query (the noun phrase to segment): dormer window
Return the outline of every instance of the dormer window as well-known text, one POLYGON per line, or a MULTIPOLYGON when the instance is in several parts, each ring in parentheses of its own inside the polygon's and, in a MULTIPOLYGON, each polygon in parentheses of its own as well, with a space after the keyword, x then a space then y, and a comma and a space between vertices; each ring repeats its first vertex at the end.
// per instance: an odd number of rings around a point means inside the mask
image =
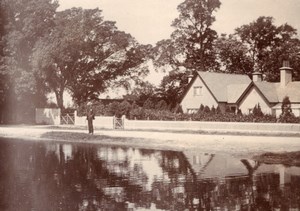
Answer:
POLYGON ((198 96, 202 95, 202 86, 195 86, 194 89, 194 96, 198 96))

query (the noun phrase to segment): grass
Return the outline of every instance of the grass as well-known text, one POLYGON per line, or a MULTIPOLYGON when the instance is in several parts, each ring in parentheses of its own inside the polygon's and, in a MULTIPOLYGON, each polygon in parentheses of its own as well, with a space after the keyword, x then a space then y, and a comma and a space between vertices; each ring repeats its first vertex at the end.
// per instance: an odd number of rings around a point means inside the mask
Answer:
POLYGON ((272 153, 270 152, 262 154, 263 155, 254 156, 253 159, 259 162, 261 162, 269 164, 283 164, 289 166, 300 166, 300 151, 295 151, 297 152, 292 152, 276 153, 272 153))

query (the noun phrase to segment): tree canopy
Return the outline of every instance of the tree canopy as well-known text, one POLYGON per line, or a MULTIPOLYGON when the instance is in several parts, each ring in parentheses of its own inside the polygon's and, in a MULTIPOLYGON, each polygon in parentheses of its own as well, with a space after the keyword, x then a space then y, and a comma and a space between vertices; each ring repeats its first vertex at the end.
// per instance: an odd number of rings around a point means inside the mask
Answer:
POLYGON ((23 114, 23 120, 21 119, 17 120, 16 117, 11 116, 7 121, 22 121, 26 119, 26 114, 33 117, 32 113, 28 113, 29 110, 34 111, 34 108, 41 105, 45 100, 45 95, 46 89, 42 86, 44 84, 34 72, 32 67, 31 58, 34 46, 39 37, 43 36, 49 32, 49 29, 52 25, 56 9, 58 6, 57 1, 47 0, 1 0, 1 33, 2 55, 0 67, 2 76, 5 80, 4 96, 6 110, 7 108, 9 113, 19 113, 23 114))
POLYGON ((41 72, 50 89, 55 92, 59 107, 63 107, 63 93, 66 89, 71 91, 74 100, 78 103, 95 98, 109 86, 110 82, 121 76, 132 78, 140 73, 142 69, 137 69, 145 60, 146 55, 150 47, 148 46, 139 45, 131 35, 117 29, 114 22, 108 21, 104 21, 99 9, 86 10, 79 8, 74 8, 57 13, 55 20, 55 25, 49 35, 42 38, 35 47, 34 57, 34 63, 36 70, 41 72))
POLYGON ((254 65, 250 71, 258 71, 266 75, 266 80, 271 81, 279 81, 279 69, 281 66, 283 60, 290 60, 292 63, 295 69, 299 69, 299 59, 296 55, 299 48, 299 40, 296 36, 297 34, 296 29, 286 23, 277 27, 273 23, 274 19, 270 17, 261 16, 256 20, 248 24, 243 25, 240 27, 236 28, 236 34, 241 41, 247 46, 247 50, 246 54, 251 57, 251 63, 254 65))
POLYGON ((216 57, 214 49, 214 42, 217 37, 217 32, 212 29, 212 25, 215 20, 214 13, 220 6, 221 4, 219 0, 186 0, 178 6, 179 16, 173 21, 172 25, 175 29, 169 40, 163 40, 157 43, 155 50, 156 54, 156 65, 162 65, 167 63, 177 68, 181 66, 190 69, 197 70, 201 69, 203 70, 212 69, 217 66, 216 57))
MULTIPOLYGON (((263 73, 267 81, 278 81, 280 76, 279 70, 283 60, 289 60, 294 70, 293 78, 300 79, 300 43, 296 29, 288 24, 276 26, 272 17, 262 16, 251 22, 238 27, 233 34, 219 36, 213 28, 215 20, 215 14, 221 5, 220 0, 185 0, 178 7, 179 16, 171 22, 174 29, 169 39, 160 40, 155 46, 139 44, 129 33, 119 30, 114 22, 105 20, 100 9, 90 9, 74 8, 57 12, 58 0, 1 0, 0 5, 0 103, 1 113, 20 113, 29 115, 28 110, 34 111, 34 108, 46 105, 46 94, 50 92, 55 93, 59 108, 63 108, 63 93, 68 90, 77 104, 98 98, 99 94, 116 85, 128 88, 134 83, 140 86, 132 93, 138 100, 139 105, 144 104, 147 100, 153 102, 160 101, 159 106, 172 108, 176 107, 187 84, 187 77, 197 71, 208 71, 249 74, 255 71, 263 73), (143 80, 142 76, 149 72, 147 63, 151 58, 156 69, 164 68, 168 73, 163 79, 159 87, 154 87, 143 80)), ((4 119, 0 115, 0 122, 4 119)))

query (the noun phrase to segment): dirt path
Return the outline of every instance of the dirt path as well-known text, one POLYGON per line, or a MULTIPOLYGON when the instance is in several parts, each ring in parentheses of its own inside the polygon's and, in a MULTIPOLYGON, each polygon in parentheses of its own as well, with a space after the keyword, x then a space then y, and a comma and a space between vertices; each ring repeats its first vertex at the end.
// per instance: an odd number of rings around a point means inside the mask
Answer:
POLYGON ((251 156, 255 154, 266 152, 283 152, 300 151, 300 137, 253 136, 233 135, 201 134, 193 133, 152 132, 154 131, 137 131, 115 130, 97 130, 94 135, 88 135, 84 128, 56 128, 44 126, 10 126, 8 127, 0 127, 0 137, 13 138, 18 138, 27 140, 44 141, 59 141, 68 142, 91 143, 117 145, 148 148, 163 149, 177 150, 196 149, 204 152, 215 153, 223 153, 235 155, 251 156))

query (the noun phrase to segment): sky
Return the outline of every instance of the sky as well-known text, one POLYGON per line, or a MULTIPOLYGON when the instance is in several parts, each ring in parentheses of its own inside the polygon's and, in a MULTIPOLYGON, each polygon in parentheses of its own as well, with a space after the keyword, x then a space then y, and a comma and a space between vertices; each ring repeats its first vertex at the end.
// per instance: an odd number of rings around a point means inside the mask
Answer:
MULTIPOLYGON (((133 36, 142 44, 151 44, 153 45, 160 40, 164 39, 168 39, 174 28, 170 27, 172 22, 178 15, 177 6, 184 0, 83 0, 59 0, 60 5, 59 10, 67 9, 72 7, 93 8, 97 7, 103 11, 103 15, 106 20, 116 21, 116 24, 119 29, 131 34, 133 36)), ((300 34, 300 0, 221 0, 221 8, 215 13, 216 21, 212 27, 220 34, 225 33, 229 34, 234 32, 234 29, 244 24, 247 24, 255 20, 260 16, 271 16, 275 18, 274 24, 278 26, 285 23, 289 24, 298 30, 298 34, 300 34)))

